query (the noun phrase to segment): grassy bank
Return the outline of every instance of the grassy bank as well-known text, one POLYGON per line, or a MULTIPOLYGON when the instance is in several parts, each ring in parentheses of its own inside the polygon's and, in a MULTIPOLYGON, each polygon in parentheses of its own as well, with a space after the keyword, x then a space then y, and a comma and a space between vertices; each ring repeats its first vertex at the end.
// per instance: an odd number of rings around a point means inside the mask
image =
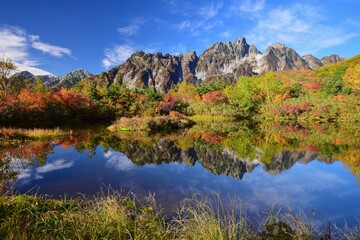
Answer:
POLYGON ((71 131, 66 131, 62 130, 59 128, 49 129, 37 128, 31 129, 11 128, 0 128, 0 137, 5 137, 11 139, 19 138, 38 139, 51 138, 58 137, 67 136, 71 134, 71 131))
POLYGON ((229 211, 222 209, 221 203, 214 207, 210 197, 202 199, 187 199, 183 201, 174 217, 165 216, 151 195, 141 200, 132 195, 122 195, 116 192, 103 194, 91 199, 61 200, 46 199, 42 197, 22 195, 0 196, 0 239, 7 239, 331 239, 358 239, 360 235, 360 227, 339 229, 335 226, 330 226, 322 230, 317 228, 314 223, 302 214, 289 213, 281 215, 272 212, 257 226, 251 225, 248 220, 236 213, 235 208, 229 211))
POLYGON ((30 140, 34 140, 53 139, 65 137, 71 135, 71 131, 66 131, 59 129, 61 128, 48 129, 36 128, 32 129, 12 128, 0 128, 0 147, 3 147, 17 145, 25 141, 30 140))

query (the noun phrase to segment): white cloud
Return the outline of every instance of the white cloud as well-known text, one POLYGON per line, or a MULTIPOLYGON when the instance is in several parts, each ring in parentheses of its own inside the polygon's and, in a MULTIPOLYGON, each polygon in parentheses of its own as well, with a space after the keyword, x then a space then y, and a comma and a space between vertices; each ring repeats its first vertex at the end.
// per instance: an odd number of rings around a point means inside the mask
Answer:
POLYGON ((70 168, 74 165, 74 161, 67 161, 63 159, 59 159, 48 163, 40 167, 35 168, 31 167, 31 164, 24 159, 20 159, 14 158, 12 161, 12 166, 15 171, 19 173, 17 177, 17 181, 18 179, 20 185, 28 184, 30 182, 35 179, 42 179, 44 178, 43 174, 63 169, 70 168))
POLYGON ((120 152, 108 151, 108 152, 104 154, 104 156, 107 160, 106 161, 106 166, 110 168, 114 168, 118 170, 126 171, 131 170, 136 166, 126 155, 120 152))
POLYGON ((30 52, 31 48, 42 51, 48 53, 53 56, 60 57, 66 55, 71 55, 71 50, 69 49, 40 42, 40 36, 36 35, 28 34, 24 29, 14 26, 4 25, 0 27, 0 55, 11 59, 17 66, 19 70, 26 70, 36 75, 38 74, 45 75, 51 74, 51 73, 35 67, 40 65, 40 62, 33 59, 30 52))
POLYGON ((107 68, 108 68, 113 65, 117 65, 121 64, 127 60, 136 50, 133 46, 124 44, 126 45, 116 45, 114 48, 110 49, 105 49, 105 57, 102 62, 104 67, 107 68))
POLYGON ((242 14, 246 13, 249 14, 253 14, 257 13, 261 11, 265 8, 265 0, 254 0, 256 1, 248 0, 243 0, 239 1, 236 1, 230 8, 230 13, 235 14, 242 14))
POLYGON ((28 48, 28 44, 27 40, 26 33, 25 31, 19 28, 10 26, 11 27, 7 26, 8 27, 4 27, 0 28, 0 54, 5 56, 6 57, 11 59, 16 62, 23 62, 29 58, 28 48))
POLYGON ((32 47, 45 53, 47 53, 53 56, 57 57, 61 57, 65 55, 71 55, 71 50, 67 48, 57 46, 48 44, 49 43, 37 42, 33 42, 32 45, 32 47))
POLYGON ((36 170, 37 173, 46 173, 54 171, 63 169, 72 167, 74 163, 75 162, 67 162, 63 159, 58 159, 53 162, 45 164, 45 165, 38 168, 36 170))
POLYGON ((218 15, 219 12, 223 5, 222 1, 216 4, 213 2, 212 1, 209 5, 201 7, 198 11, 198 14, 204 18, 205 19, 209 19, 214 17, 218 15))

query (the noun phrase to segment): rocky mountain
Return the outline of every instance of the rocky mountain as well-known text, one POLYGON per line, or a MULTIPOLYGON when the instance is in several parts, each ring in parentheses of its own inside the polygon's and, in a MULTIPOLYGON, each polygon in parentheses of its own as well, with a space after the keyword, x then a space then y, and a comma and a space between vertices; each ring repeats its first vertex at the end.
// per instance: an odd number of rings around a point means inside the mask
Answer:
POLYGON ((308 65, 311 69, 315 69, 322 66, 343 61, 343 59, 341 58, 336 54, 328 56, 323 57, 321 60, 317 58, 310 54, 302 56, 302 59, 305 60, 308 65))
POLYGON ((302 59, 305 60, 308 65, 311 69, 315 69, 320 67, 324 65, 321 61, 322 60, 317 59, 317 58, 310 54, 302 56, 302 59))
POLYGON ((189 82, 193 82, 196 80, 195 75, 195 69, 198 59, 195 52, 192 51, 184 55, 174 55, 158 53, 154 54, 150 53, 146 53, 139 51, 134 54, 123 64, 114 68, 107 72, 104 72, 97 76, 93 77, 93 81, 98 81, 107 82, 108 84, 117 83, 121 83, 131 88, 143 86, 158 90, 164 92, 172 88, 176 84, 184 80, 189 82))
POLYGON ((80 81, 86 78, 94 76, 91 73, 85 70, 81 69, 78 69, 69 73, 56 78, 51 79, 51 80, 46 82, 46 85, 49 87, 54 87, 58 88, 65 87, 70 87, 74 85, 80 81))
MULTIPOLYGON (((288 47, 283 44, 276 43, 269 46, 263 54, 253 45, 249 45, 244 38, 239 38, 232 42, 218 42, 214 44, 207 49, 198 57, 193 50, 184 55, 174 55, 158 53, 153 54, 140 51, 135 53, 131 56, 122 64, 98 75, 88 78, 88 80, 103 84, 121 83, 130 88, 134 88, 142 86, 148 87, 161 92, 166 92, 171 89, 174 85, 182 81, 186 81, 190 83, 212 81, 215 79, 223 78, 229 82, 235 82, 239 76, 248 76, 265 73, 269 71, 276 71, 296 69, 306 69, 311 70, 329 63, 337 62, 342 60, 339 56, 333 55, 320 60, 311 55, 306 55, 302 58, 294 49, 288 47)), ((68 87, 73 82, 69 82, 68 87)))
POLYGON ((246 76, 254 75, 253 66, 252 61, 255 60, 257 56, 260 56, 260 53, 253 44, 251 47, 246 41, 244 37, 231 42, 225 42, 227 43, 218 42, 213 45, 203 52, 199 59, 196 69, 195 75, 197 79, 208 80, 214 77, 225 77, 235 79, 242 75, 248 75, 246 76))
POLYGON ((12 75, 10 78, 16 80, 16 81, 25 82, 26 79, 31 84, 35 82, 36 78, 39 78, 45 83, 53 81, 57 78, 52 75, 35 75, 32 73, 28 71, 20 71, 22 72, 18 72, 12 75))
POLYGON ((330 64, 332 63, 336 63, 344 60, 337 55, 338 54, 332 54, 334 55, 327 56, 322 58, 321 61, 323 64, 324 65, 330 64))
POLYGON ((276 43, 268 47, 266 51, 260 58, 258 62, 258 66, 260 70, 259 72, 262 73, 273 71, 287 70, 296 69, 298 70, 303 69, 310 69, 309 65, 299 55, 295 50, 287 47, 283 44, 276 43))

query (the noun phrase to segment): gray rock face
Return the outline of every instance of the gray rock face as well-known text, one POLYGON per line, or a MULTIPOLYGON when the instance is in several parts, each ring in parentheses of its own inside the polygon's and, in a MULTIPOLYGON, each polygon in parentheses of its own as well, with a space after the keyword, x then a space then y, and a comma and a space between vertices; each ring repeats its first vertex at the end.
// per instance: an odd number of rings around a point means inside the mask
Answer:
POLYGON ((165 92, 171 89, 176 84, 184 80, 194 84, 195 80, 195 69, 198 59, 198 58, 193 50, 185 55, 174 55, 158 53, 153 54, 140 51, 133 54, 125 63, 106 72, 101 74, 98 78, 106 80, 110 84, 116 82, 124 84, 131 88, 142 86, 148 87, 158 91, 165 92))
POLYGON ((252 68, 249 68, 250 64, 244 59, 249 58, 250 55, 254 56, 259 53, 259 52, 254 45, 251 46, 247 43, 245 38, 241 38, 231 42, 225 42, 227 43, 218 42, 213 45, 203 52, 199 58, 198 64, 196 68, 196 77, 201 80, 205 81, 214 77, 221 77, 223 76, 232 78, 236 78, 240 75, 253 75, 252 68))
POLYGON ((334 55, 327 56, 322 58, 321 61, 324 64, 322 65, 327 65, 333 63, 335 63, 343 61, 344 60, 337 55, 338 54, 332 54, 334 55))
POLYGON ((297 53, 294 49, 289 48, 282 44, 273 44, 267 48, 266 52, 261 56, 260 72, 263 73, 270 71, 275 71, 295 69, 311 69, 308 65, 297 53))
POLYGON ((315 69, 320 67, 324 65, 321 61, 322 60, 317 59, 317 58, 310 54, 302 56, 302 59, 305 60, 308 65, 311 69, 315 69))

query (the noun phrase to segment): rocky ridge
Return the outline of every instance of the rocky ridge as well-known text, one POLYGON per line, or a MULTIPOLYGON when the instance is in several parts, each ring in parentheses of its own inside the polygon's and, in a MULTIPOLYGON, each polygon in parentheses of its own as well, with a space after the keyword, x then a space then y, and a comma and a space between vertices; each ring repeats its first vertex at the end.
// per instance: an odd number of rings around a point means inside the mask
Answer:
POLYGON ((207 49, 199 56, 193 50, 184 55, 174 55, 158 53, 153 54, 140 51, 135 53, 121 65, 99 75, 95 76, 89 79, 98 82, 105 82, 108 84, 118 83, 125 84, 127 87, 134 88, 141 86, 149 87, 157 91, 166 92, 171 89, 174 85, 182 81, 186 81, 190 83, 211 81, 220 78, 224 78, 229 82, 233 82, 241 76, 248 76, 265 73, 271 71, 276 71, 296 69, 300 70, 305 69, 311 70, 325 65, 331 63, 343 61, 338 55, 333 55, 325 57, 320 60, 311 55, 306 55, 302 57, 293 49, 288 47, 283 44, 276 43, 269 46, 263 54, 253 45, 249 45, 244 38, 239 38, 232 42, 218 42, 214 44, 207 49))
POLYGON ((32 73, 28 71, 24 71, 18 72, 12 75, 11 78, 17 80, 21 82, 25 82, 25 80, 32 84, 35 83, 36 78, 38 78, 42 80, 44 84, 48 87, 56 88, 58 89, 62 87, 70 87, 74 85, 78 82, 86 78, 92 77, 93 75, 87 71, 82 69, 78 69, 67 74, 66 74, 59 77, 56 77, 52 75, 35 75, 32 73))
POLYGON ((83 69, 78 69, 66 74, 59 77, 54 78, 46 83, 47 86, 50 87, 54 87, 58 88, 65 87, 70 87, 74 85, 80 81, 86 78, 94 76, 91 73, 83 69))

